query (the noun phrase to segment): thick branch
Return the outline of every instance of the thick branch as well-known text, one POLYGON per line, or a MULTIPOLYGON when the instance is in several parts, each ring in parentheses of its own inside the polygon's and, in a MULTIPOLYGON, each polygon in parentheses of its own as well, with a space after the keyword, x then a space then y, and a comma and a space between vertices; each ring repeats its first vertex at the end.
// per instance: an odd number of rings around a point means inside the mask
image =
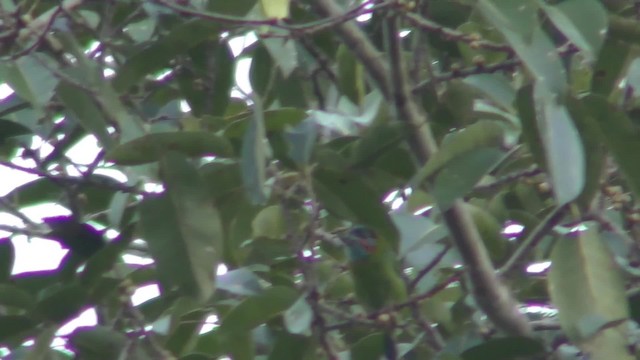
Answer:
MULTIPOLYGON (((345 43, 359 59, 371 77, 377 84, 387 99, 394 104, 399 120, 406 122, 410 129, 408 141, 418 161, 423 165, 437 149, 436 143, 427 124, 429 119, 421 111, 412 95, 403 64, 396 19, 392 18, 389 22, 387 37, 390 55, 390 65, 386 64, 381 55, 361 30, 352 21, 336 26, 336 31, 345 43)), ((463 202, 458 199, 450 209, 443 211, 443 219, 450 231, 453 240, 464 261, 468 276, 471 281, 473 294, 480 307, 497 326, 510 334, 527 335, 531 333, 531 329, 525 317, 519 312, 515 301, 505 286, 499 281, 476 227, 463 202)), ((317 8, 323 15, 331 17, 339 16, 342 9, 332 0, 316 0, 317 8)))

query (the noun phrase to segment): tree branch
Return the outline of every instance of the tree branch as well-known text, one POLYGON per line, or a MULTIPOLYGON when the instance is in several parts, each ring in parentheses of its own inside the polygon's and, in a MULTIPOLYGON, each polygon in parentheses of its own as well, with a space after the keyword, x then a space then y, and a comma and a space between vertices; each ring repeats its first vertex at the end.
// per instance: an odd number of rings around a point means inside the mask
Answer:
MULTIPOLYGON (((413 153, 420 164, 424 164, 437 150, 436 142, 428 126, 428 118, 422 112, 412 97, 402 59, 397 20, 394 16, 388 21, 387 32, 387 43, 389 47, 391 64, 387 65, 377 50, 362 31, 350 21, 336 26, 336 32, 359 59, 371 77, 377 84, 386 98, 393 103, 399 120, 405 122, 411 130, 408 136, 408 141, 413 153), (391 68, 391 78, 389 78, 389 68, 391 68)), ((443 209, 443 219, 449 230, 453 241, 464 261, 468 276, 472 284, 471 288, 477 303, 497 327, 511 334, 520 335, 528 335, 532 332, 527 320, 518 310, 517 304, 505 286, 499 281, 473 220, 461 200, 456 200, 449 209, 443 209)), ((332 0, 316 0, 317 9, 325 16, 335 17, 340 15, 342 9, 332 0)))

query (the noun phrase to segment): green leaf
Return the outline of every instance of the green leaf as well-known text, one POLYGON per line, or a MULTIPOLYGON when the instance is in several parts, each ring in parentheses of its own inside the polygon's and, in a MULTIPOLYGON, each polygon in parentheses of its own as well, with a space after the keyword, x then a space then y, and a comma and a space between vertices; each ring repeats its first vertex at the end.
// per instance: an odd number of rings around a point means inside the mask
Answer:
POLYGON ((594 118, 603 140, 617 162, 635 194, 640 194, 640 167, 637 166, 637 157, 634 155, 639 153, 640 149, 640 133, 637 128, 620 108, 611 104, 604 98, 598 95, 591 95, 582 100, 589 114, 594 118))
POLYGON ((360 106, 364 99, 366 87, 365 86, 365 78, 363 65, 357 60, 352 51, 348 49, 346 45, 343 44, 338 47, 337 56, 338 84, 341 92, 351 100, 356 106, 360 106))
MULTIPOLYGON (((308 116, 305 110, 301 109, 282 107, 282 108, 266 110, 264 112, 264 118, 265 128, 267 132, 281 132, 286 130, 290 127, 294 127, 304 121, 308 116)), ((238 120, 235 121, 225 129, 224 133, 225 137, 232 138, 238 138, 242 137, 250 126, 253 113, 247 112, 237 116, 238 120)))
POLYGON ((95 136, 103 147, 108 150, 112 148, 116 143, 107 130, 107 122, 103 112, 97 106, 93 99, 86 91, 66 82, 61 82, 56 89, 56 95, 64 105, 68 112, 72 115, 72 119, 82 126, 88 132, 95 136))
POLYGON ((0 145, 5 143, 11 138, 22 135, 30 134, 31 130, 27 127, 23 125, 13 121, 8 120, 0 119, 0 145))
POLYGON ((240 268, 229 271, 222 275, 218 275, 216 281, 218 289, 225 290, 233 294, 245 296, 256 295, 262 291, 263 287, 260 282, 260 278, 247 268, 240 268))
POLYGON ((542 1, 537 2, 555 26, 575 45, 581 50, 588 61, 593 60, 603 44, 608 24, 607 12, 602 3, 596 0, 566 0, 553 5, 549 5, 542 1))
POLYGON ((127 59, 124 65, 118 69, 112 83, 116 91, 123 92, 127 90, 132 86, 140 83, 148 75, 160 70, 169 65, 170 61, 179 55, 184 53, 195 46, 208 39, 216 39, 219 34, 220 29, 220 25, 215 22, 199 19, 192 19, 176 26, 165 36, 160 37, 159 39, 127 59))
POLYGON ((622 77, 626 75, 630 57, 634 56, 631 50, 631 46, 628 42, 621 41, 609 35, 605 41, 599 53, 593 69, 593 74, 591 78, 591 92, 608 98, 617 88, 617 86, 622 77))
POLYGON ((371 165, 379 159, 385 156, 391 149, 399 144, 405 135, 405 125, 396 123, 375 124, 367 128, 363 135, 355 144, 351 157, 352 166, 357 167, 366 167, 371 165))
POLYGON ((188 131, 181 132, 168 132, 148 134, 121 145, 117 146, 106 154, 105 159, 114 162, 119 165, 139 165, 152 162, 157 161, 166 153, 170 151, 177 151, 183 153, 188 156, 195 157, 210 155, 220 156, 224 157, 232 154, 232 149, 230 144, 226 139, 208 132, 188 131))
POLYGON ((357 341, 351 348, 351 354, 350 359, 355 360, 364 360, 379 359, 385 354, 384 343, 384 334, 380 332, 376 332, 365 337, 357 341))
POLYGON ((165 343, 165 348, 173 354, 184 354, 195 343, 195 339, 198 334, 207 315, 206 311, 199 309, 198 310, 190 311, 177 317, 176 321, 177 325, 173 331, 169 336, 165 343))
POLYGON ((45 289, 36 305, 36 312, 42 316, 47 320, 58 323, 62 323, 72 318, 80 313, 86 305, 88 301, 88 295, 86 289, 77 284, 68 284, 70 285, 55 286, 45 289))
POLYGON ((99 325, 95 326, 77 327, 69 337, 70 343, 75 351, 77 356, 87 360, 112 359, 117 359, 121 357, 123 353, 127 348, 127 344, 129 341, 125 335, 108 327, 99 325))
POLYGON ((291 360, 306 359, 305 354, 310 353, 310 349, 312 349, 314 344, 311 343, 310 338, 299 335, 290 334, 285 332, 279 332, 276 336, 273 348, 267 360, 291 360))
POLYGON ((0 315, 0 341, 5 341, 10 338, 16 336, 22 335, 35 328, 39 324, 33 320, 29 317, 22 315, 0 315))
POLYGON ((236 16, 243 16, 247 14, 256 4, 257 0, 243 0, 231 1, 209 0, 207 7, 210 11, 222 14, 236 16))
POLYGON ((276 69, 273 63, 273 61, 268 51, 265 46, 258 46, 254 51, 249 72, 249 78, 252 90, 264 99, 268 99, 268 94, 272 82, 275 77, 276 73, 275 74, 276 69))
POLYGON ((466 154, 474 152, 482 148, 501 148, 504 142, 504 131, 501 125, 494 121, 480 121, 467 127, 463 130, 457 132, 445 138, 442 145, 437 153, 432 156, 422 169, 421 168, 411 181, 412 185, 419 185, 424 181, 429 179, 442 169, 455 158, 466 154))
POLYGON ((536 15, 537 11, 537 6, 534 0, 528 0, 515 2, 510 0, 480 0, 477 5, 485 18, 496 26, 541 86, 545 87, 550 92, 554 94, 564 94, 567 86, 567 81, 565 69, 553 43, 544 30, 542 25, 538 23, 536 15))
POLYGON ((241 334, 253 329, 276 316, 281 314, 292 306, 300 295, 292 288, 281 286, 275 286, 266 289, 263 293, 246 299, 232 309, 223 319, 219 331, 231 336, 236 333, 241 334))
POLYGON ((163 286, 167 290, 178 287, 182 293, 204 301, 214 292, 214 277, 223 238, 223 232, 218 213, 210 201, 204 184, 195 168, 179 153, 169 152, 160 161, 162 177, 167 189, 166 193, 146 198, 140 206, 140 223, 143 236, 157 265, 158 275, 163 286))
MULTIPOLYGON (((263 38, 262 42, 280 70, 284 79, 288 78, 298 66, 298 57, 297 50, 295 46, 295 42, 289 40, 285 38, 277 37, 271 37, 267 38, 263 38)), ((268 0, 271 2, 275 0, 268 0)), ((277 0, 278 1, 284 1, 282 0, 277 0)))
POLYGON ((391 242, 392 248, 397 248, 398 242, 398 232, 385 208, 381 203, 381 194, 376 193, 362 178, 352 173, 338 172, 318 167, 313 174, 313 184, 314 190, 320 201, 330 212, 349 220, 371 227, 385 239, 391 242))
POLYGON ((580 135, 573 122, 565 105, 558 102, 558 98, 551 94, 547 93, 546 89, 536 84, 534 88, 534 98, 537 108, 537 125, 544 147, 547 167, 551 180, 552 188, 558 205, 562 205, 571 201, 581 194, 585 183, 585 162, 584 149, 580 135))
POLYGON ((506 337, 502 338, 493 339, 465 350, 461 355, 463 360, 492 359, 513 359, 522 357, 525 358, 533 358, 537 356, 542 356, 545 352, 545 346, 537 340, 531 338, 519 337, 506 337))
POLYGON ((266 196, 264 187, 266 179, 266 167, 269 156, 269 150, 266 141, 266 134, 264 120, 264 115, 261 100, 254 96, 254 109, 253 116, 245 133, 242 142, 241 160, 242 177, 244 185, 248 193, 249 197, 254 204, 263 204, 266 200, 266 196))
POLYGON ((11 238, 0 239, 0 283, 5 282, 9 279, 13 270, 15 258, 15 249, 11 240, 11 238))
POLYGON ((602 140, 599 128, 582 102, 574 97, 568 99, 567 106, 575 125, 579 132, 584 147, 585 167, 585 184, 582 192, 575 202, 580 205, 582 209, 589 210, 593 201, 601 189, 601 182, 607 154, 602 140))
POLYGON ((280 19, 285 18, 289 16, 289 6, 290 0, 260 0, 261 8, 266 18, 271 18, 280 19))
MULTIPOLYGON (((586 223, 590 228, 559 239, 556 243, 551 254, 552 265, 549 277, 549 291, 554 305, 558 308, 560 324, 570 339, 577 342, 581 342, 602 336, 608 338, 607 332, 616 329, 608 329, 601 333, 597 334, 593 332, 585 333, 585 321, 590 318, 597 317, 610 322, 626 319, 629 315, 625 292, 624 282, 611 254, 597 232, 593 223, 586 223)), ((627 352, 626 347, 618 340, 618 345, 623 346, 618 350, 619 355, 627 352)), ((630 358, 628 355, 614 358, 630 358)), ((613 345, 615 341, 607 343, 613 345)))
POLYGON ((454 202, 454 201, 467 195, 480 180, 480 179, 490 171, 505 157, 505 153, 501 149, 495 148, 477 148, 476 150, 462 154, 452 159, 434 175, 433 185, 431 189, 439 207, 443 211, 449 208, 454 202))
POLYGON ((35 300, 33 296, 26 291, 12 284, 0 284, 0 304, 7 307, 11 307, 25 310, 30 311, 35 307, 35 300))
POLYGON ((47 67, 57 68, 57 65, 49 58, 39 53, 22 56, 12 62, 5 62, 0 65, 0 77, 5 82, 22 98, 30 102, 34 108, 43 115, 48 103, 54 95, 54 90, 59 82, 59 78, 53 75, 47 67))
POLYGON ((257 214, 252 223, 253 237, 265 237, 273 239, 283 239, 286 232, 285 222, 281 205, 273 205, 265 208, 257 214))
MULTIPOLYGON (((47 178, 39 178, 16 188, 6 195, 6 198, 11 200, 16 206, 23 207, 49 202, 57 203, 65 190, 59 184, 47 178)), ((77 187, 77 192, 87 198, 86 207, 82 209, 87 212, 92 213, 103 211, 108 208, 110 200, 115 190, 110 190, 108 184, 121 185, 118 181, 113 178, 104 175, 94 174, 90 176, 94 184, 84 184, 77 187)))
POLYGON ((310 334, 311 325, 314 318, 313 310, 307 301, 305 296, 301 296, 284 314, 284 323, 287 330, 293 334, 310 334))
POLYGON ((307 119, 286 131, 285 136, 287 142, 289 146, 288 156, 300 167, 308 165, 310 159, 315 146, 318 133, 316 124, 310 119, 307 119))

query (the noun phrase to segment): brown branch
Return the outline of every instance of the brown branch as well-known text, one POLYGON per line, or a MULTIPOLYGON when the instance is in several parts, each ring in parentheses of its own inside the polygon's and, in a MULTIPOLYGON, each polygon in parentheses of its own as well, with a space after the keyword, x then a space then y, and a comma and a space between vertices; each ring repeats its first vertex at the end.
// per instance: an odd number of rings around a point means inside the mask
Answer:
POLYGON ((472 46, 500 52, 513 53, 513 49, 509 45, 496 43, 482 39, 476 34, 467 34, 457 30, 449 28, 414 13, 403 13, 405 19, 413 25, 424 30, 441 35, 447 40, 456 41, 472 44, 472 46))

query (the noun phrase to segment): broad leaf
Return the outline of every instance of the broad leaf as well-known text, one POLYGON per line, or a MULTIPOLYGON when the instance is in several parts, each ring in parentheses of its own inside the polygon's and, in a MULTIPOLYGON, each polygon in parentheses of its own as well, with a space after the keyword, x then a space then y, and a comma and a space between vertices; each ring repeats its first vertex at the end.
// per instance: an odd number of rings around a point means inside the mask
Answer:
POLYGON ((161 159, 161 169, 167 192, 156 196, 150 196, 143 201, 140 207, 141 230, 157 266, 158 275, 164 288, 168 290, 177 287, 182 293, 204 301, 214 292, 214 279, 223 233, 217 211, 208 199, 205 187, 195 168, 181 155, 170 152, 161 159))

